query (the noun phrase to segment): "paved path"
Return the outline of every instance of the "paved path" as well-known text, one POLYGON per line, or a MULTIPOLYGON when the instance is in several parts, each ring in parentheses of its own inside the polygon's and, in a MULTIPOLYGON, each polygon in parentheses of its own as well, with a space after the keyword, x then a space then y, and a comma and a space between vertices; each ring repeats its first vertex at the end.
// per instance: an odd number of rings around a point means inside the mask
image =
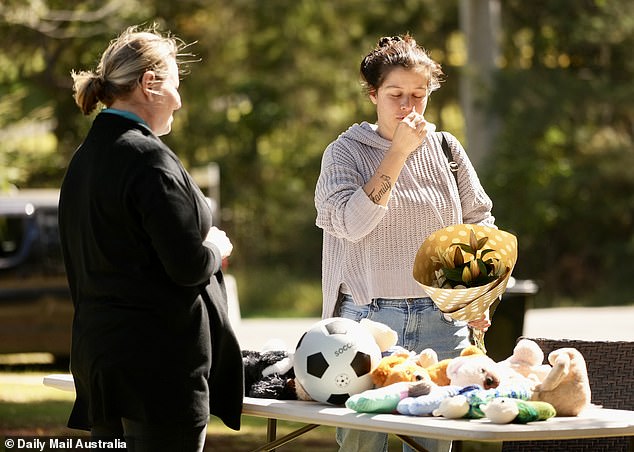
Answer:
MULTIPOLYGON (((542 337, 560 339, 613 340, 634 341, 634 305, 625 307, 577 308, 563 308, 533 309, 526 311, 523 334, 532 337, 542 337)), ((234 320, 236 333, 240 342, 242 349, 261 350, 267 343, 272 344, 278 349, 280 345, 287 349, 292 350, 303 333, 320 319, 314 318, 294 318, 290 319, 248 319, 234 320)))
POLYGON ((524 335, 535 337, 542 337, 560 339, 609 340, 634 341, 634 306, 626 306, 624 307, 573 308, 556 308, 528 310, 525 316, 524 329, 524 335))

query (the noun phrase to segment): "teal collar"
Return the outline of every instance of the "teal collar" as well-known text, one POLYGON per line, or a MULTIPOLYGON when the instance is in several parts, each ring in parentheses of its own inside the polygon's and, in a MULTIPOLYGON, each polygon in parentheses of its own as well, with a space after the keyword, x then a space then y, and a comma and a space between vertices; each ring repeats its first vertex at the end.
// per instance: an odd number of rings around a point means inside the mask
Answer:
POLYGON ((106 108, 101 111, 103 113, 109 113, 118 115, 126 118, 138 123, 148 126, 146 122, 141 118, 137 115, 129 111, 110 108, 106 108))

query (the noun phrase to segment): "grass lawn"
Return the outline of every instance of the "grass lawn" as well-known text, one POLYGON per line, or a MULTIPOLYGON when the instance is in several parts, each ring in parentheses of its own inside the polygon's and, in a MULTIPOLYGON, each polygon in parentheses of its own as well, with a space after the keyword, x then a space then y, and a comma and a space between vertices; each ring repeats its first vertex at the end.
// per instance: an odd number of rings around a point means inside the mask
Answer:
MULTIPOLYGON (((69 429, 65 427, 74 399, 73 393, 46 387, 41 383, 46 374, 58 372, 34 372, 0 371, 0 437, 13 436, 70 436, 85 435, 85 432, 69 429)), ((244 416, 242 422, 242 429, 238 432, 227 429, 217 418, 212 418, 209 423, 205 451, 230 452, 244 452, 253 450, 263 444, 266 438, 266 419, 244 416)), ((335 428, 322 426, 309 432, 295 440, 277 449, 278 451, 295 452, 317 452, 336 451, 335 428)), ((462 452, 495 452, 501 449, 495 444, 466 442, 462 448, 462 452)), ((301 427, 304 424, 279 421, 277 427, 277 436, 280 437, 301 427)), ((395 436, 390 436, 389 451, 401 451, 400 441, 395 436)))

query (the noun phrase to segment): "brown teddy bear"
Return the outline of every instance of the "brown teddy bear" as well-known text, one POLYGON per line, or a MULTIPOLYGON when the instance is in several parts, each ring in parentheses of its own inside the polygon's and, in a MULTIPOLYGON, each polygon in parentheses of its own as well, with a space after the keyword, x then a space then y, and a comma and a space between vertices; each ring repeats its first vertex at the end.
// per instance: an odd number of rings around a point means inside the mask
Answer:
POLYGON ((461 351, 460 357, 438 361, 436 353, 429 348, 417 355, 405 352, 397 352, 382 359, 372 373, 373 381, 376 387, 382 387, 398 382, 413 382, 428 381, 436 386, 447 386, 451 385, 462 386, 477 384, 486 389, 496 388, 501 382, 497 372, 497 363, 485 354, 476 346, 469 346, 461 351))
POLYGON ((551 352, 547 358, 552 368, 540 384, 534 386, 532 400, 548 402, 556 408, 557 416, 576 416, 591 403, 591 392, 585 359, 581 353, 575 348, 561 348, 551 352))
POLYGON ((419 365, 417 361, 410 354, 398 352, 384 357, 379 361, 378 366, 372 371, 371 375, 375 387, 385 387, 398 382, 421 382, 426 381, 431 384, 431 379, 425 368, 419 365))

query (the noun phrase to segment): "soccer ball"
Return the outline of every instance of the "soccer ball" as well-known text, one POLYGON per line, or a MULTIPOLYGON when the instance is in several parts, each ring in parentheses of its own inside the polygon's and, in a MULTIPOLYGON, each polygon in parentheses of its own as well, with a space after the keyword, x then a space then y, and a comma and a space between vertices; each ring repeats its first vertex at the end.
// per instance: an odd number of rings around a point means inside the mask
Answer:
POLYGON ((308 330, 299 340, 294 355, 294 370, 296 379, 313 400, 342 406, 350 396, 372 388, 373 384, 370 373, 378 364, 381 358, 381 352, 372 334, 357 322, 349 319, 336 317, 319 321, 308 330))

